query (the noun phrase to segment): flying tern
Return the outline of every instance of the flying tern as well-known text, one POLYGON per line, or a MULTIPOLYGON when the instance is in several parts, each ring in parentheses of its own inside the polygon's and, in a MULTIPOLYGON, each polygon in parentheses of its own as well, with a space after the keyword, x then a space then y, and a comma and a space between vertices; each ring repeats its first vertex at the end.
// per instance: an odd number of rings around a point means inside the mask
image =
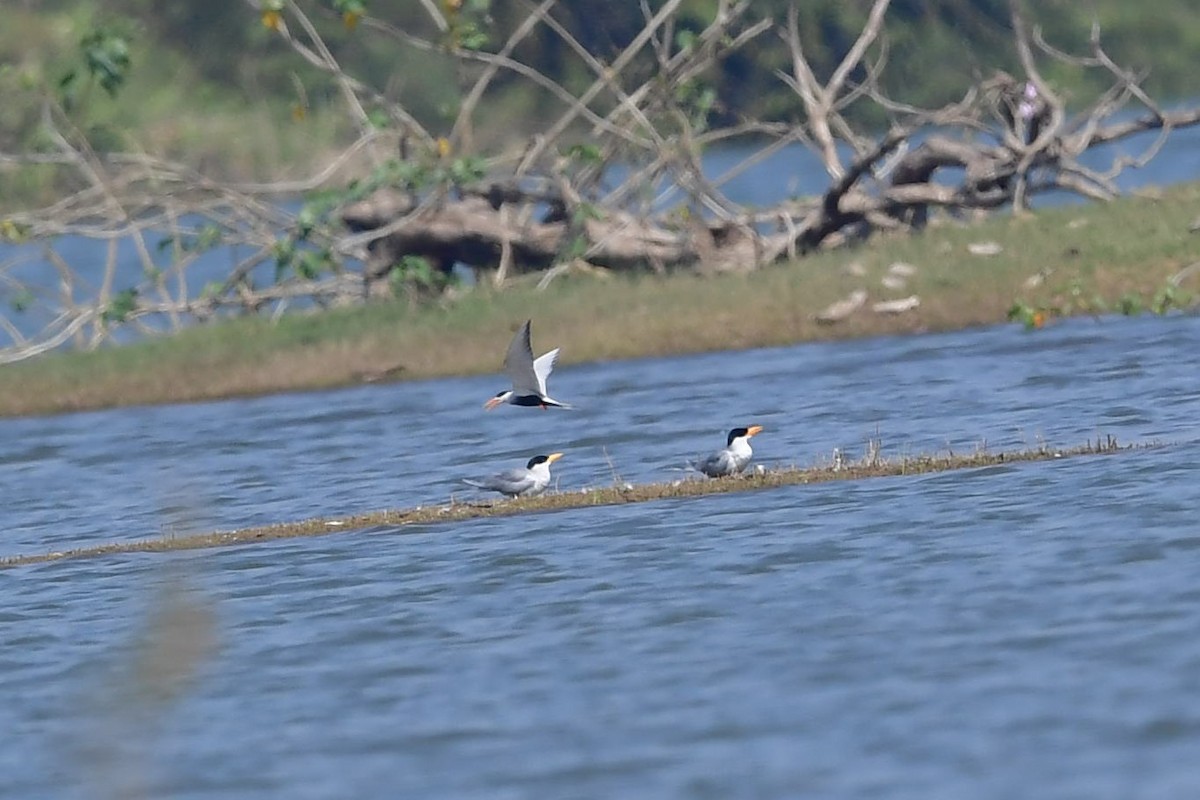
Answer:
POLYGON ((510 497, 527 496, 536 496, 545 491, 550 481, 550 465, 562 457, 563 453, 550 453, 552 454, 535 456, 529 460, 525 468, 513 468, 479 480, 463 479, 464 483, 477 488, 498 492, 510 497))
POLYGON ((741 473, 749 463, 754 453, 748 440, 763 430, 762 426, 754 425, 747 427, 738 427, 729 431, 726 448, 702 458, 694 468, 710 477, 719 477, 735 475, 741 473))
POLYGON ((572 408, 571 406, 553 399, 547 393, 547 381, 558 358, 559 348, 553 349, 534 360, 531 344, 531 321, 527 320, 510 343, 504 362, 504 370, 512 382, 512 389, 499 392, 485 403, 485 409, 490 410, 505 403, 517 406, 572 408))

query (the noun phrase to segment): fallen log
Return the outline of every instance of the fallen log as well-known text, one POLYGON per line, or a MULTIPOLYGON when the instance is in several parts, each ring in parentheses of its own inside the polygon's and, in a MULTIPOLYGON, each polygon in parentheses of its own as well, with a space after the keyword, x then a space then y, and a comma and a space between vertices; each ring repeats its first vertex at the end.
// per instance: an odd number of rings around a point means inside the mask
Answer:
MULTIPOLYGON (((348 206, 342 212, 342 220, 351 231, 360 232, 378 229, 382 234, 368 244, 367 283, 380 281, 405 256, 423 256, 445 272, 457 263, 478 269, 496 268, 506 248, 510 250, 516 272, 545 270, 568 258, 581 258, 589 264, 615 270, 694 268, 707 273, 752 269, 761 262, 760 238, 749 224, 725 222, 708 223, 694 222, 673 227, 620 211, 606 211, 576 223, 556 213, 545 219, 536 219, 529 204, 517 211, 509 204, 497 204, 476 194, 419 208, 394 192, 386 191, 348 206)), ((507 198, 516 196, 510 188, 507 198)))

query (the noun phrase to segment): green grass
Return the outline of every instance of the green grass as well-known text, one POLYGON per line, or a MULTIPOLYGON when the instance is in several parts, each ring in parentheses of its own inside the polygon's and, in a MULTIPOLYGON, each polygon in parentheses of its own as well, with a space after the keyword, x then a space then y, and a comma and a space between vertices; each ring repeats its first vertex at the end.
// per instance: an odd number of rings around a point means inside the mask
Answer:
POLYGON ((488 517, 496 517, 579 508, 697 497, 825 482, 923 474, 1092 455, 1109 455, 1149 446, 1121 446, 1111 436, 1079 447, 1062 449, 1045 446, 1030 450, 992 453, 981 451, 969 454, 923 455, 886 460, 871 452, 860 462, 802 468, 788 468, 750 473, 744 476, 711 480, 698 478, 640 485, 623 484, 495 502, 461 503, 451 499, 449 504, 379 511, 336 518, 321 518, 282 523, 230 531, 162 536, 92 545, 75 549, 20 556, 0 557, 0 569, 68 559, 101 557, 135 553, 180 551, 249 544, 280 539, 346 533, 384 526, 429 531, 429 526, 488 517))
MULTIPOLYGON (((133 404, 183 401, 329 387, 381 379, 406 379, 498 372, 507 339, 524 318, 534 318, 534 348, 562 347, 564 363, 747 348, 815 340, 954 329, 1005 321, 1015 302, 1053 322, 1054 317, 1107 312, 1134 297, 1136 308, 1150 308, 1170 278, 1192 261, 1197 240, 1188 228, 1200 214, 1200 183, 1171 189, 1159 199, 1129 198, 1108 204, 1046 210, 1031 217, 998 216, 977 225, 944 224, 917 236, 883 235, 866 244, 742 274, 701 277, 688 273, 664 275, 563 276, 543 292, 533 289, 537 276, 523 277, 503 292, 483 286, 434 305, 413 308, 406 302, 379 303, 357 308, 285 315, 276 322, 257 317, 199 326, 173 336, 95 352, 53 354, 0 369, 0 415, 42 413, 133 404), (867 288, 872 302, 917 293, 921 307, 897 316, 877 315, 866 309, 837 325, 821 325, 813 318, 823 307, 859 288, 867 288), (886 290, 879 281, 898 260, 916 266, 917 272, 901 290, 886 290), (985 241, 999 243, 1003 252, 991 258, 969 254, 967 245, 985 241), (1046 276, 1037 287, 1026 286, 1035 275, 1046 276)), ((1175 302, 1187 306, 1200 287, 1200 274, 1183 282, 1175 302)))

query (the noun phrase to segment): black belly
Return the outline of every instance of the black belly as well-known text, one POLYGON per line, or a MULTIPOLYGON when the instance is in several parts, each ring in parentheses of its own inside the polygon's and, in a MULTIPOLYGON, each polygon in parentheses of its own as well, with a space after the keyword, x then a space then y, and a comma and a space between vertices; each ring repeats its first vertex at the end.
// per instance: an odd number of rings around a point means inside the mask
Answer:
POLYGON ((543 399, 537 395, 520 395, 509 401, 512 405, 521 406, 536 407, 544 405, 543 399))

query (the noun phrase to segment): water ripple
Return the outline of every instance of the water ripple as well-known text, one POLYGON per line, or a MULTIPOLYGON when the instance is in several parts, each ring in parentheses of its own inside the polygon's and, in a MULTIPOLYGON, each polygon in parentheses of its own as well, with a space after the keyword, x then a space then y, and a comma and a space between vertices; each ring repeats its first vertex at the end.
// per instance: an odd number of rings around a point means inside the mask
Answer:
POLYGON ((564 450, 557 474, 563 487, 678 477, 668 468, 720 444, 733 420, 767 426, 754 443, 759 461, 808 464, 881 438, 885 454, 1069 444, 1111 432, 1124 442, 1161 437, 1167 446, 1124 454, 494 519, 280 541, 173 557, 155 554, 60 562, 4 572, 0 584, 0 687, 2 798, 62 798, 119 792, 114 775, 144 781, 147 795, 178 797, 734 797, 1185 797, 1200 780, 1200 656, 1195 509, 1200 506, 1197 318, 1074 321, 1032 334, 1013 328, 565 368, 556 377, 577 413, 479 412, 495 376, 178 407, 3 422, 4 552, 33 552, 178 528, 242 525, 446 500, 460 476, 525 460, 531 450, 564 450), (155 620, 180 584, 217 627, 212 651, 181 668, 189 676, 173 702, 146 700, 155 660, 155 620))

